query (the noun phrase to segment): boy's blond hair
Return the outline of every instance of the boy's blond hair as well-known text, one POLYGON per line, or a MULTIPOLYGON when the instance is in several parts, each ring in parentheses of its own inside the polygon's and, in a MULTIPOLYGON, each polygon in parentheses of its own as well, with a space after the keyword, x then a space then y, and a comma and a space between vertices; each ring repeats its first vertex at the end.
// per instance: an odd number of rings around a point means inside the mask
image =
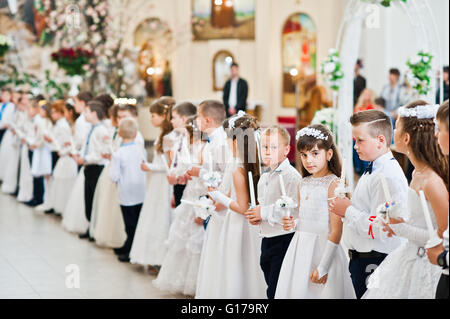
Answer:
POLYGON ((265 129, 264 129, 261 135, 264 136, 268 136, 278 134, 279 138, 280 136, 283 142, 284 142, 286 146, 289 146, 290 144, 291 139, 290 135, 286 129, 286 128, 283 127, 279 125, 273 125, 269 127, 265 129))
POLYGON ((120 120, 119 125, 119 129, 118 131, 121 137, 125 139, 133 139, 137 133, 139 127, 137 121, 133 118, 124 118, 120 120))

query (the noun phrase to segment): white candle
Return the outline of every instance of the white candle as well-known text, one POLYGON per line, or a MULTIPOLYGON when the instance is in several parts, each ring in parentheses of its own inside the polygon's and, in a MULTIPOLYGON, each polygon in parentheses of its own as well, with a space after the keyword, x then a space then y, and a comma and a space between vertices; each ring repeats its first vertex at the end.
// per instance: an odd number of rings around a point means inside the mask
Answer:
POLYGON ((381 179, 382 185, 386 200, 389 204, 392 203, 392 199, 390 194, 387 182, 385 177, 384 174, 381 173, 379 174, 381 179))
POLYGON ((212 154, 208 152, 207 154, 208 154, 207 158, 208 160, 209 172, 212 173, 213 171, 213 167, 212 154))
POLYGON ((279 175, 280 184, 281 188, 282 196, 286 196, 286 192, 284 182, 283 176, 281 175, 279 175))
POLYGON ((256 203, 254 187, 253 180, 252 172, 250 171, 248 172, 249 180, 250 193, 251 201, 251 205, 252 207, 256 207, 256 203))
POLYGON ((342 168, 341 179, 341 186, 342 184, 345 188, 346 172, 346 160, 347 159, 343 158, 342 168))
POLYGON ((435 238, 435 232, 433 227, 431 218, 430 213, 427 206, 425 196, 423 191, 419 191, 422 207, 422 208, 425 219, 429 233, 430 238, 431 240, 434 236, 435 238))

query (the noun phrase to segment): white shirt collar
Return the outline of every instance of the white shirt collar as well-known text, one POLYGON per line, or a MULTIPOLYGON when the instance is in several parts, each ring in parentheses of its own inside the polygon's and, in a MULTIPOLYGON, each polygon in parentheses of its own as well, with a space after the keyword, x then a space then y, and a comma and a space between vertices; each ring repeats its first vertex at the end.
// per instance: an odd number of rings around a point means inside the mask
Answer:
POLYGON ((377 169, 378 168, 383 166, 384 164, 385 163, 392 160, 394 157, 391 151, 390 151, 385 154, 377 158, 373 163, 373 170, 377 169))
POLYGON ((225 135, 225 132, 222 126, 220 126, 214 130, 209 136, 211 142, 215 140, 221 136, 225 135))
POLYGON ((290 166, 290 163, 288 159, 287 158, 272 172, 281 172, 286 169, 290 166))

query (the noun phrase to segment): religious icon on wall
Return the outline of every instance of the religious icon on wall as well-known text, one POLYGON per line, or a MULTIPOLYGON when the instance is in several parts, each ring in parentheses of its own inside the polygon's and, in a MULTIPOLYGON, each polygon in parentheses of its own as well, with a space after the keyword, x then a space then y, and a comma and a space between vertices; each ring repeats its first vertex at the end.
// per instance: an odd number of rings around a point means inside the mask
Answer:
POLYGON ((194 40, 229 39, 236 39, 253 40, 255 37, 255 0, 192 0, 193 15, 192 28, 194 36, 194 40))
POLYGON ((149 18, 140 24, 136 29, 134 33, 134 44, 140 48, 137 64, 140 77, 145 81, 145 86, 147 97, 154 98, 158 98, 162 96, 172 96, 172 80, 170 65, 170 50, 172 43, 172 34, 167 24, 156 18, 149 18))
POLYGON ((302 13, 297 13, 289 17, 284 25, 282 37, 282 55, 283 77, 283 99, 282 103, 284 107, 299 107, 299 95, 303 92, 299 92, 298 84, 316 80, 316 72, 317 54, 316 50, 317 34, 316 27, 309 15, 302 13))

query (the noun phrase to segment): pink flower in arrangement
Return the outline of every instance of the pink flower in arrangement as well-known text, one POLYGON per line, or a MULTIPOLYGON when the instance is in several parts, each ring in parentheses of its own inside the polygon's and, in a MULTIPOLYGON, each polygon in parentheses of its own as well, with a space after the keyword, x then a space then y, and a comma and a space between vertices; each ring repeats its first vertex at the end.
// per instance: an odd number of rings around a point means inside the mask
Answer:
POLYGON ((95 31, 97 28, 98 27, 94 24, 95 25, 91 25, 90 29, 91 31, 95 31))

